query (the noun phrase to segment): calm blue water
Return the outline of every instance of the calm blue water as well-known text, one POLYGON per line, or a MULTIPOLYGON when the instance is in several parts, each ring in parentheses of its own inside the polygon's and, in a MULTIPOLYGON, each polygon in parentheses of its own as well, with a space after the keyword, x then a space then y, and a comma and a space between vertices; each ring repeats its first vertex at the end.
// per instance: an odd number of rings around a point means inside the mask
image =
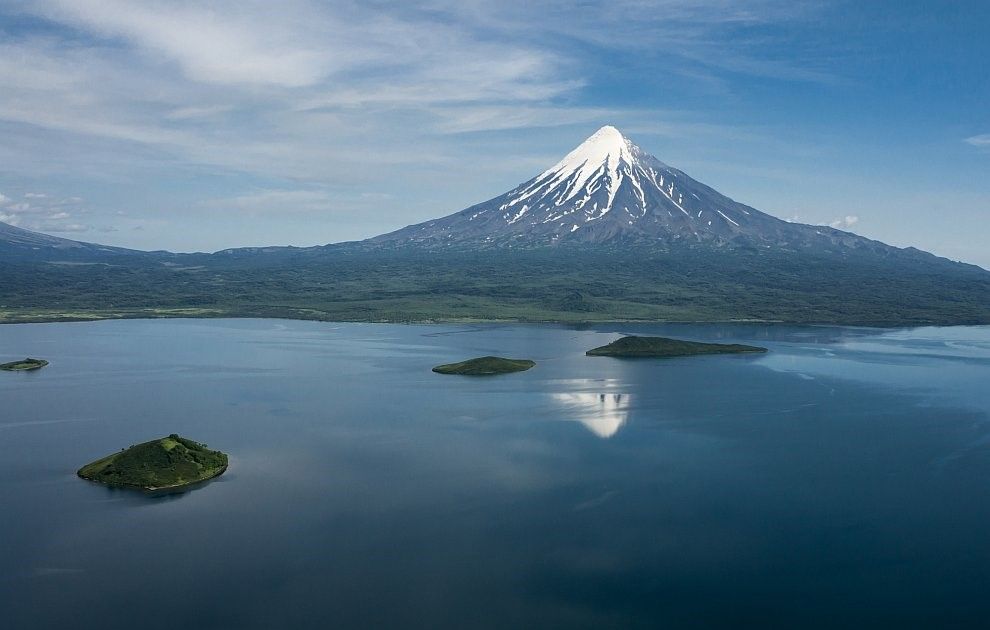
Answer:
POLYGON ((0 326, 0 361, 37 355, 53 362, 37 373, 0 373, 0 614, 3 628, 348 627, 695 627, 754 624, 770 627, 986 626, 990 602, 990 328, 879 330, 786 326, 612 325, 599 327, 358 325, 263 320, 163 320, 0 326), (74 477, 77 467, 116 449, 176 431, 231 454, 229 473, 195 491, 161 497, 108 489, 74 477), (619 331, 766 344, 771 354, 639 361, 583 356, 584 350, 613 340, 619 331), (539 364, 529 372, 491 378, 440 376, 429 371, 433 365, 485 354, 532 358, 539 364))

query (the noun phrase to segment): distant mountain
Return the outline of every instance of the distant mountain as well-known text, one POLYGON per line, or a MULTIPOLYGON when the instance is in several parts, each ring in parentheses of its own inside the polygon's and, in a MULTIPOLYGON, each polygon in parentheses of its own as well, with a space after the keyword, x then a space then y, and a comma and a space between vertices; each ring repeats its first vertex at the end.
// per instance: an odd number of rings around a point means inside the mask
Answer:
MULTIPOLYGON (((740 203, 651 156, 622 135, 615 127, 605 125, 552 167, 506 193, 443 218, 434 219, 362 241, 301 248, 280 246, 233 248, 214 253, 213 258, 263 264, 307 260, 333 252, 399 249, 414 251, 468 251, 551 248, 569 246, 606 251, 614 249, 666 252, 687 248, 812 253, 817 255, 860 256, 919 260, 963 266, 913 248, 899 248, 826 226, 815 226, 785 221, 740 203)), ((122 256, 193 257, 201 261, 210 255, 139 251, 58 238, 0 223, 0 257, 78 260, 100 260, 122 256)))
POLYGON ((369 240, 370 244, 385 246, 413 246, 433 249, 505 247, 528 248, 569 244, 616 246, 643 245, 652 248, 699 244, 725 248, 816 249, 820 251, 869 250, 881 254, 887 245, 835 229, 787 222, 735 201, 640 149, 612 126, 604 126, 548 170, 504 194, 451 215, 407 227, 369 240))
POLYGON ((153 253, 77 241, 43 234, 0 222, 0 260, 86 261, 98 261, 113 258, 142 256, 165 253, 161 252, 153 253))
POLYGON ((603 127, 553 167, 505 194, 451 215, 362 241, 306 248, 282 247, 241 248, 206 254, 143 252, 60 239, 0 224, 0 322, 130 317, 248 316, 363 321, 508 320, 585 322, 623 320, 666 321, 772 321, 869 325, 990 324, 990 272, 910 248, 901 249, 832 228, 786 222, 733 200, 647 154, 611 127, 603 127))

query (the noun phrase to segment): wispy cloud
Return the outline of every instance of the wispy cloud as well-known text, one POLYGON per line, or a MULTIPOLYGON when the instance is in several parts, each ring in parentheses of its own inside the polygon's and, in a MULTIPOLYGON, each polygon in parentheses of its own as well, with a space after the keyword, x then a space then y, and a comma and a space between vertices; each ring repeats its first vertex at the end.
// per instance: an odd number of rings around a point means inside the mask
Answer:
MULTIPOLYGON (((743 3, 728 0, 621 0, 576 2, 556 0, 535 3, 527 0, 506 0, 495 3, 478 0, 437 1, 430 3, 434 9, 483 31, 552 40, 566 49, 568 41, 603 50, 626 51, 655 68, 658 60, 663 62, 660 72, 693 77, 700 81, 716 81, 715 74, 723 72, 788 80, 832 83, 838 80, 837 75, 825 69, 813 53, 814 46, 810 41, 806 48, 790 40, 787 55, 780 55, 768 30, 777 27, 814 22, 825 10, 826 4, 801 1, 759 0, 743 3)), ((625 62, 636 68, 635 58, 626 58, 625 62)))
POLYGON ((439 133, 458 133, 561 126, 605 120, 614 115, 614 111, 606 108, 591 108, 548 106, 504 105, 493 104, 451 108, 437 107, 431 110, 437 119, 436 128, 439 133))
MULTIPOLYGON (((257 175, 330 182, 369 176, 371 166, 451 162, 441 135, 446 133, 556 123, 553 100, 581 88, 584 79, 570 71, 566 57, 524 41, 491 41, 477 35, 468 25, 450 23, 421 14, 376 8, 359 3, 263 2, 214 3, 172 2, 125 3, 114 0, 40 1, 17 4, 21 11, 86 34, 68 44, 50 36, 25 35, 0 44, 0 72, 5 88, 0 94, 0 120, 84 139, 91 155, 132 155, 129 166, 174 158, 191 165, 209 165, 257 175), (504 111, 522 105, 530 112, 506 123, 491 108, 504 111)), ((43 168, 61 168, 62 157, 47 164, 38 159, 43 168)))
POLYGON ((855 225, 859 222, 859 217, 855 215, 846 215, 846 216, 837 218, 829 222, 827 225, 836 229, 848 229, 855 225))
POLYGON ((990 147, 990 134, 981 134, 966 138, 964 141, 969 144, 981 148, 990 147))
POLYGON ((164 114, 164 117, 169 120, 179 121, 211 118, 231 111, 234 107, 231 105, 213 105, 215 106, 191 107, 180 107, 168 112, 164 114))
POLYGON ((87 212, 79 198, 57 198, 44 193, 26 193, 22 196, 30 201, 13 202, 9 197, 0 194, 0 221, 13 225, 43 232, 83 232, 91 230, 91 226, 80 221, 76 215, 87 212))
POLYGON ((443 134, 576 124, 600 119, 610 111, 560 102, 588 84, 581 55, 568 41, 612 50, 649 48, 652 55, 668 53, 714 68, 729 59, 738 66, 730 71, 784 76, 801 74, 791 57, 768 61, 759 46, 744 43, 725 48, 724 29, 739 29, 807 16, 807 5, 765 0, 740 7, 725 1, 639 0, 540 3, 424 2, 394 5, 352 2, 326 3, 292 0, 275 4, 256 0, 204 4, 186 0, 133 3, 120 0, 36 0, 17 4, 18 10, 87 35, 68 44, 49 35, 12 38, 0 48, 0 73, 6 85, 0 97, 0 119, 108 141, 144 145, 188 161, 250 172, 326 181, 350 175, 340 162, 393 163, 443 160, 443 134))
POLYGON ((151 57, 163 57, 177 64, 192 80, 220 84, 246 84, 297 87, 315 84, 331 72, 335 64, 335 55, 325 47, 317 46, 318 37, 338 34, 326 30, 327 23, 298 21, 293 11, 281 11, 281 6, 247 1, 228 4, 222 8, 189 2, 128 2, 117 0, 48 0, 35 3, 34 10, 40 15, 90 32, 102 38, 124 40, 151 57))
POLYGON ((216 209, 255 212, 318 212, 333 211, 335 204, 335 196, 325 191, 311 190, 261 190, 246 194, 228 198, 214 199, 204 202, 204 206, 216 209))

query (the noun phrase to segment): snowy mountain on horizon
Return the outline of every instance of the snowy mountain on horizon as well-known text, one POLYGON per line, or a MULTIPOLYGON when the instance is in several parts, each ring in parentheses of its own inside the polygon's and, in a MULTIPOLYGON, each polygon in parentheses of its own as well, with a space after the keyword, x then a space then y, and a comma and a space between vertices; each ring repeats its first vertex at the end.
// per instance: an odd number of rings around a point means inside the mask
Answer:
POLYGON ((430 248, 493 247, 534 247, 567 244, 609 245, 640 244, 667 246, 677 244, 707 244, 725 246, 802 248, 818 246, 829 249, 889 247, 877 242, 832 228, 787 222, 737 202, 650 155, 621 134, 614 126, 604 126, 552 167, 509 192, 446 217, 413 225, 364 241, 369 244, 388 246, 417 246, 430 248))
POLYGON ((911 247, 902 249, 834 228, 787 222, 735 201, 649 154, 622 135, 615 127, 605 125, 552 167, 506 193, 443 218, 431 220, 365 240, 301 248, 288 246, 240 247, 207 254, 175 254, 163 251, 146 252, 64 239, 0 223, 0 258, 66 261, 117 259, 122 256, 167 259, 189 256, 254 259, 260 264, 279 256, 310 257, 340 251, 366 250, 371 251, 397 250, 456 251, 540 249, 567 245, 606 251, 629 248, 648 253, 674 250, 684 246, 720 251, 736 250, 792 252, 827 256, 831 260, 862 254, 874 259, 883 258, 960 264, 911 247))
POLYGON ((503 195, 460 212, 371 239, 311 247, 252 247, 191 254, 136 251, 60 239, 0 223, 0 320, 17 321, 65 317, 67 312, 97 317, 182 315, 284 317, 338 321, 435 321, 473 319, 540 321, 767 321, 879 325, 990 324, 990 271, 909 248, 902 249, 832 228, 789 223, 739 203, 650 156, 611 127, 604 127, 549 169, 503 195))

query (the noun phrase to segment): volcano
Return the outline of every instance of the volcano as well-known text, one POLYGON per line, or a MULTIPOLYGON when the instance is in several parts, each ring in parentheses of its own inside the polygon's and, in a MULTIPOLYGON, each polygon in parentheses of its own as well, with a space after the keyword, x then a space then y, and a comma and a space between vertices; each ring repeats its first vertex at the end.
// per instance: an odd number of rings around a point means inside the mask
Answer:
POLYGON ((611 126, 604 126, 553 166, 532 179, 499 196, 443 218, 413 225, 366 241, 370 244, 434 248, 538 247, 571 244, 598 245, 646 245, 663 249, 681 244, 702 244, 731 248, 742 247, 833 250, 852 249, 883 250, 884 244, 828 227, 787 222, 735 201, 650 155, 611 126))

